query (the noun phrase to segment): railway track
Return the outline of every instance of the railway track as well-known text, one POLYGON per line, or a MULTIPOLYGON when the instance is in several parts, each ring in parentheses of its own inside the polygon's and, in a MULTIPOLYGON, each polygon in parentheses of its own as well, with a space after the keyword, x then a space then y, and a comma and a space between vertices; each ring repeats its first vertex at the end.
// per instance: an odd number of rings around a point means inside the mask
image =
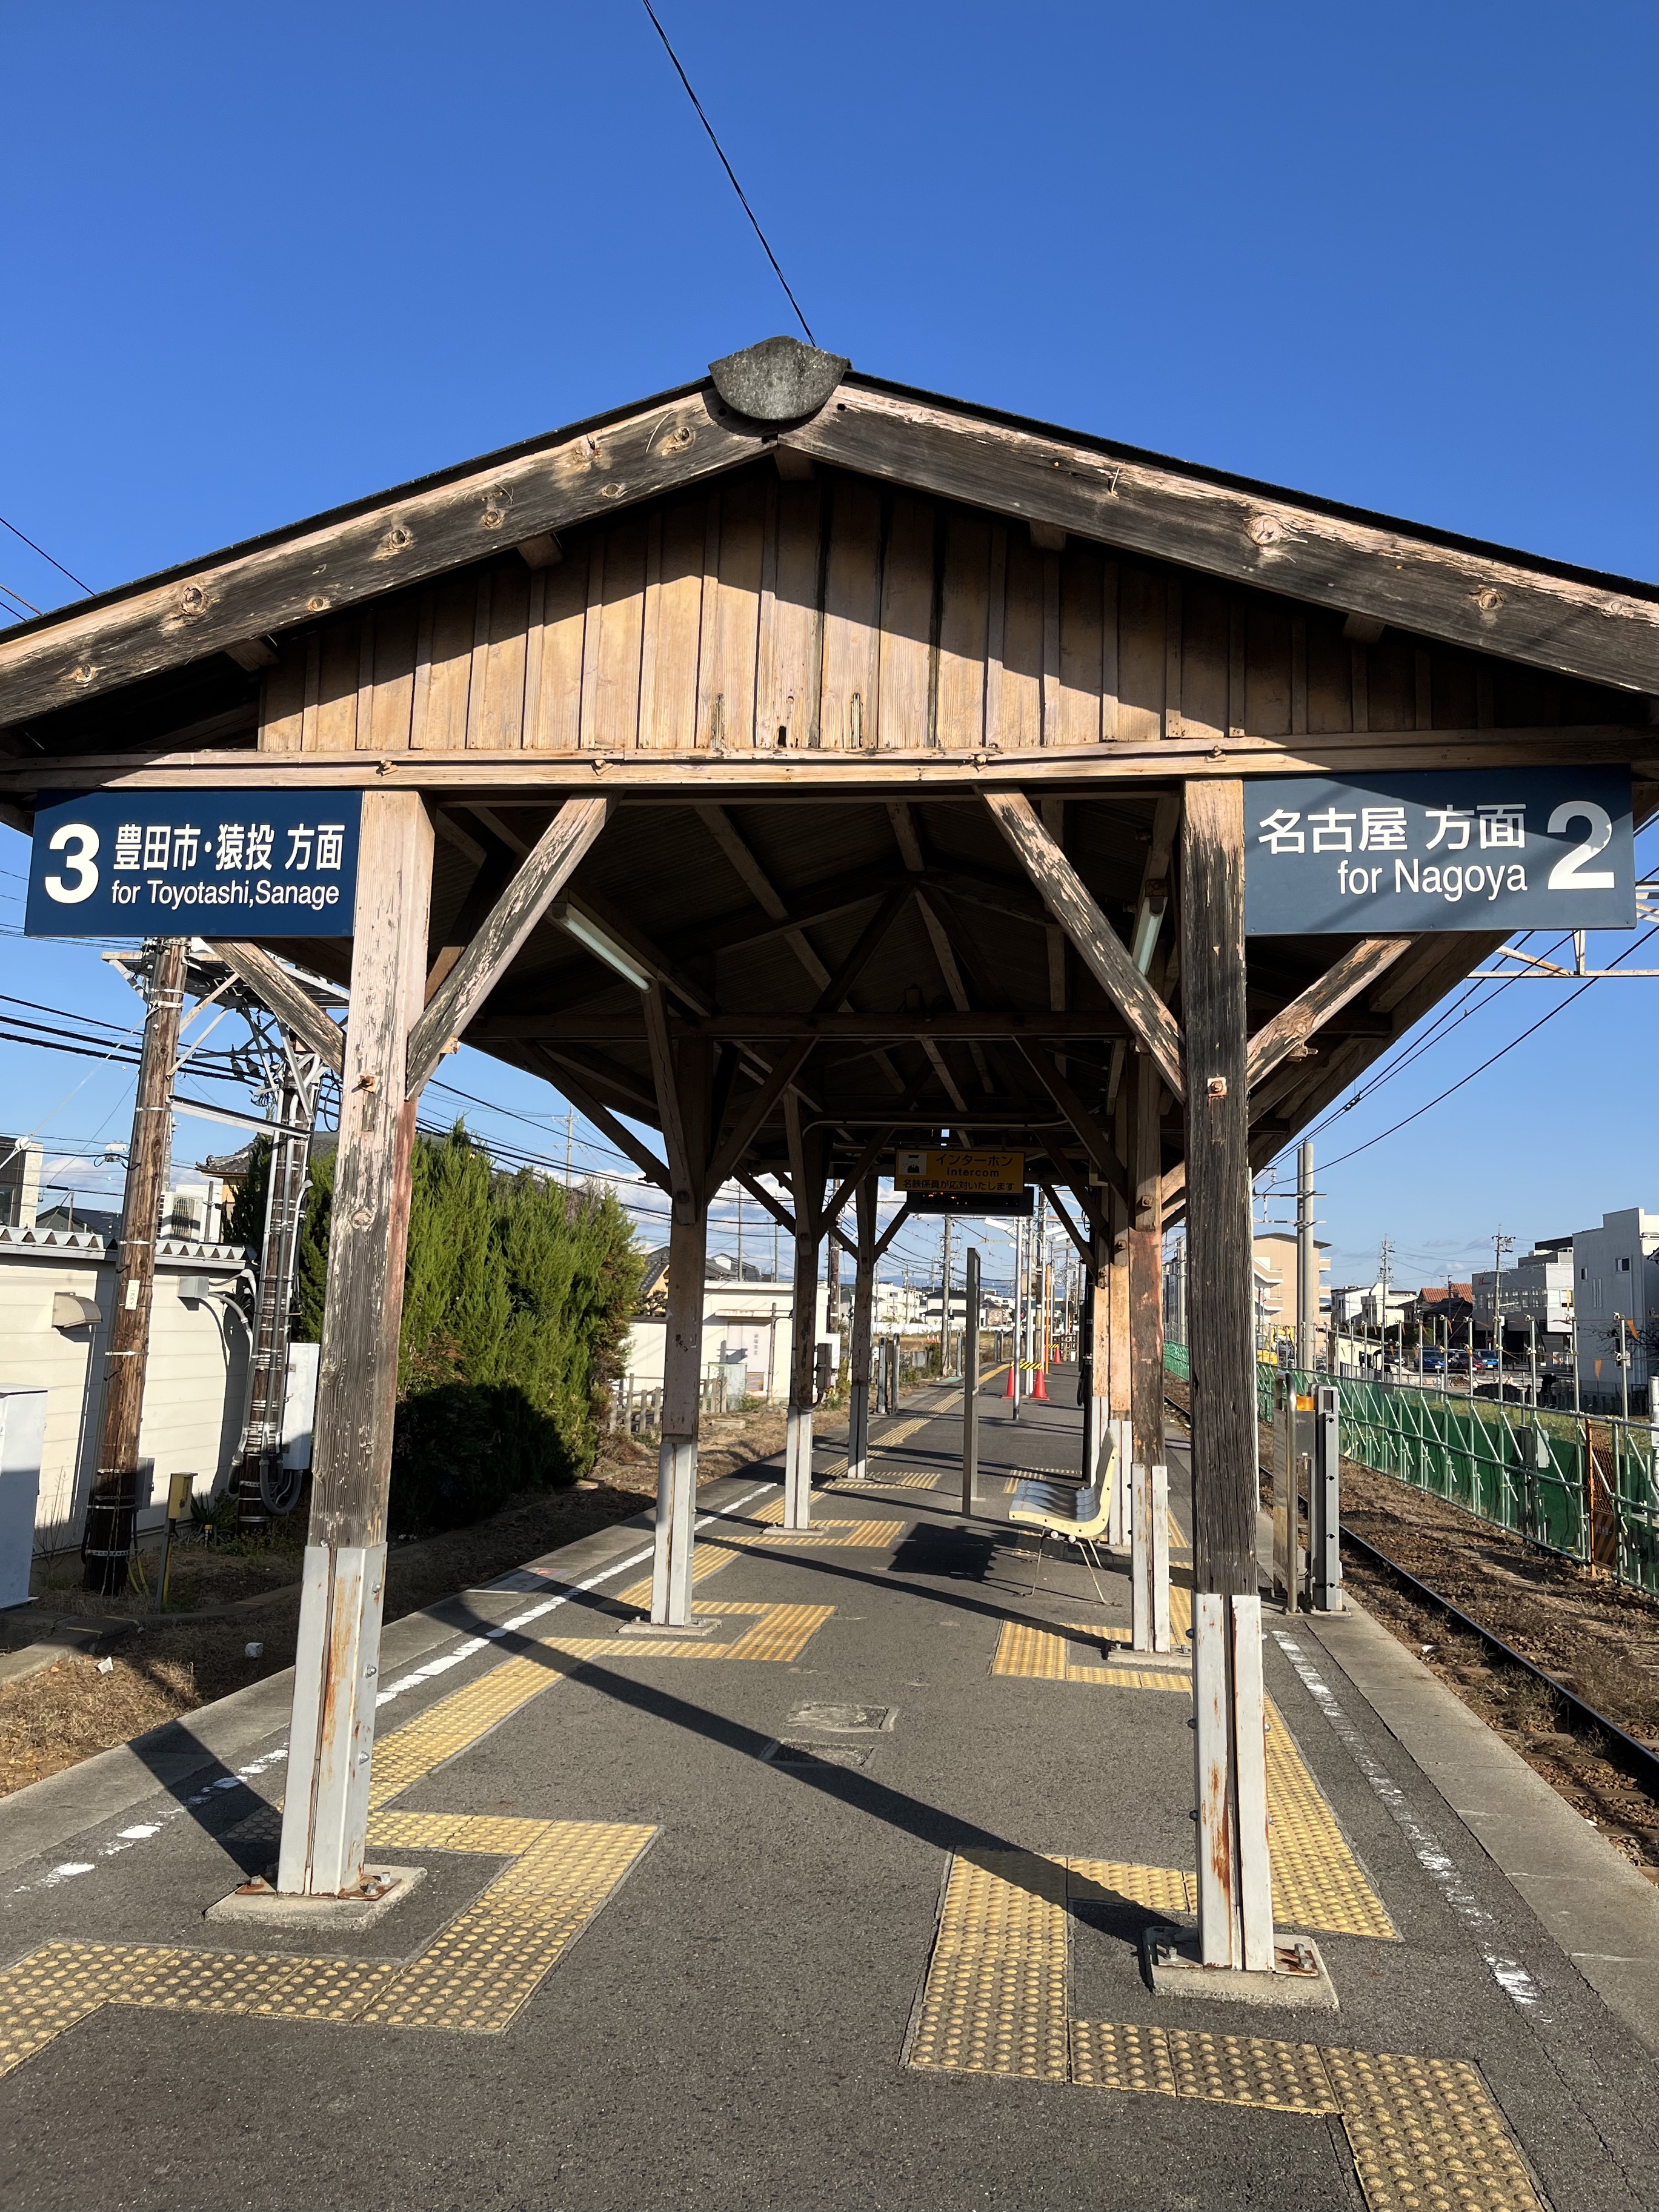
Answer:
MULTIPOLYGON (((1548 1689, 1562 1707, 1574 1734, 1598 1736, 1602 1756, 1659 1804, 1659 1752, 1642 1742, 1506 1641, 1465 1612, 1344 1523, 1340 1541, 1397 1583, 1413 1601, 1450 1621, 1510 1664, 1548 1689)), ((1166 1396, 1165 1407, 1187 1425, 1187 1409, 1166 1396)), ((1262 1470, 1267 1480, 1272 1480, 1272 1470, 1262 1470)))
POLYGON ((1344 1525, 1340 1541, 1391 1577, 1416 1601, 1443 1615, 1551 1691, 1565 1711, 1577 1734, 1594 1730, 1600 1738, 1603 1757, 1659 1802, 1659 1755, 1507 1642, 1404 1569, 1387 1554, 1344 1525))

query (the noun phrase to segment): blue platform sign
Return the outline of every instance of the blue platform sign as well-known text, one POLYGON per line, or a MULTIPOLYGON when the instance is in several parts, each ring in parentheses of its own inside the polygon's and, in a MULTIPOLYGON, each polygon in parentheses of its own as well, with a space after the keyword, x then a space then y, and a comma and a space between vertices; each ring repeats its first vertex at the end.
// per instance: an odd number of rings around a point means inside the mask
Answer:
POLYGON ((1246 933, 1265 935, 1632 928, 1637 922, 1631 779, 1626 766, 1599 766, 1363 774, 1342 781, 1310 776, 1245 782, 1246 933))
POLYGON ((358 793, 191 789, 45 795, 35 815, 25 934, 58 937, 179 935, 247 939, 352 935, 361 810, 358 793))

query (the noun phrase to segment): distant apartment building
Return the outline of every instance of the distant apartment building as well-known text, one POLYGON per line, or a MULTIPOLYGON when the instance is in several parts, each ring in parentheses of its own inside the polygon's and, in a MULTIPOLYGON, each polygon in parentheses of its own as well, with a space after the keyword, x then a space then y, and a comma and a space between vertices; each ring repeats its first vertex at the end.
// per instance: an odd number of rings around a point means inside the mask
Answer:
POLYGON ((1470 1295, 1476 1328, 1490 1336, 1493 1327, 1496 1283, 1504 1334, 1511 1350, 1523 1348, 1531 1340, 1529 1323, 1534 1324, 1540 1349, 1565 1352, 1570 1341, 1575 1307, 1574 1237, 1542 1239, 1498 1277, 1493 1270, 1476 1271, 1471 1279, 1470 1295))
MULTIPOLYGON (((1294 1336, 1297 1323, 1299 1290, 1299 1258, 1297 1239, 1293 1232, 1257 1236, 1253 1245, 1253 1268, 1255 1290, 1258 1348, 1263 1348, 1285 1335, 1294 1336)), ((1322 1241, 1316 1241, 1316 1267, 1320 1279, 1320 1294, 1315 1300, 1316 1314, 1322 1304, 1325 1277, 1331 1263, 1322 1255, 1328 1248, 1322 1241)))
POLYGON ((1652 1377, 1659 1347, 1659 1215, 1633 1207, 1604 1214, 1601 1226, 1576 1233, 1571 1246, 1576 1315, 1579 1400, 1587 1411, 1617 1413, 1623 1401, 1619 1358, 1621 1350, 1629 1361, 1626 1378, 1631 1412, 1651 1418, 1654 1408, 1652 1377))

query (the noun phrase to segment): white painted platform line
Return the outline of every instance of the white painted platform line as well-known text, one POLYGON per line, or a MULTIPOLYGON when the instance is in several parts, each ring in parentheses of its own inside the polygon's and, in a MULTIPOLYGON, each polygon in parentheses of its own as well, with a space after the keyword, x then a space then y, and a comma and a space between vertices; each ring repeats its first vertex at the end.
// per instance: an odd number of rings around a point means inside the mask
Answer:
POLYGON ((1439 1890, 1452 1911, 1474 1937, 1492 1977, 1507 1996, 1528 2015, 1547 2024, 1551 2017, 1543 2008, 1543 1993, 1528 1971, 1517 1961, 1498 1955, 1492 1947, 1498 1926, 1492 1916, 1482 1906, 1454 1860, 1433 1832, 1417 1819, 1399 1784, 1370 1752, 1359 1731, 1310 1663, 1302 1646, 1288 1633, 1276 1629, 1272 1632, 1320 1711, 1405 1835, 1414 1856, 1439 1890))
MULTIPOLYGON (((176 1820, 210 1802, 215 1796, 243 1787, 288 1758, 289 1747, 285 1741, 214 1780, 167 1808, 153 1820, 128 1826, 88 1859, 66 1861, 12 1888, 12 1896, 51 1888, 97 1870, 99 1865, 166 1832, 176 1820)), ((647 1545, 580 1582, 571 1584, 479 1635, 468 1638, 381 1689, 376 1697, 377 1710, 489 1648, 491 1642, 503 1638, 616 1576, 653 1558, 654 1546, 647 1545)), ((768 1482, 730 1502, 720 1513, 701 1516, 694 1525, 698 1530, 714 1524, 727 1513, 734 1512, 778 1486, 768 1482)), ((504 1590, 510 1586, 507 1577, 488 1588, 504 1590)))

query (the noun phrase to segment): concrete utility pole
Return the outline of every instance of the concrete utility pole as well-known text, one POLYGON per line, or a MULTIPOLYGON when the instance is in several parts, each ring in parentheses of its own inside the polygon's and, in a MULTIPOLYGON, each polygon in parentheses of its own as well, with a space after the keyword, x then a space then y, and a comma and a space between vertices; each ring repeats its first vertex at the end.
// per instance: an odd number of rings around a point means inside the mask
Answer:
POLYGON ((148 1000, 122 1216, 115 1297, 106 1351, 95 1478, 82 1539, 83 1585, 87 1590, 112 1596, 126 1589, 137 1505, 138 1447, 148 1357, 160 1214, 170 1159, 173 1122, 172 1088, 177 1060, 187 940, 172 937, 150 941, 148 1000))
POLYGON ((941 1244, 941 1268, 942 1287, 940 1359, 940 1373, 943 1377, 950 1372, 951 1310, 950 1307, 951 1263, 951 1217, 947 1214, 942 1218, 941 1244))
POLYGON ((1311 1371, 1316 1365, 1319 1302, 1318 1267, 1314 1233, 1314 1159, 1312 1141, 1303 1141, 1298 1151, 1297 1208, 1297 1364, 1304 1371, 1311 1371))
POLYGON ((1492 1344, 1498 1360, 1498 1370, 1501 1379, 1503 1361, 1502 1297, 1501 1291, 1502 1256, 1504 1251, 1513 1249, 1514 1237, 1504 1236, 1501 1231, 1493 1235, 1494 1254, 1493 1313, 1492 1344))

